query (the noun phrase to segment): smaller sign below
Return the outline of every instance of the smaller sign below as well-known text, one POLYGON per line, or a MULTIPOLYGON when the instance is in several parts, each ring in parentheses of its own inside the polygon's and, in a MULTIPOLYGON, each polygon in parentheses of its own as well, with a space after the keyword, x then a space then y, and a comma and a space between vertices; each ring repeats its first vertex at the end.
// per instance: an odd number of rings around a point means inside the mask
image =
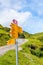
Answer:
POLYGON ((7 45, 15 44, 16 42, 14 41, 17 41, 13 38, 7 41, 7 45))

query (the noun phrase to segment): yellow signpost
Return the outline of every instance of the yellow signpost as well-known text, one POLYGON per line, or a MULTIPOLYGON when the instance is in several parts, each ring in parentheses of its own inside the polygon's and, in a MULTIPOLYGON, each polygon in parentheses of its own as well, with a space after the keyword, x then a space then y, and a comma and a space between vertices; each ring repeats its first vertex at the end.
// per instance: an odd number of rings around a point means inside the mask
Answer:
POLYGON ((10 25, 11 28, 10 28, 10 34, 13 39, 8 40, 7 43, 9 45, 9 44, 14 44, 15 43, 15 40, 14 39, 17 39, 18 38, 18 33, 22 33, 23 31, 22 31, 22 28, 17 25, 16 24, 12 23, 10 25), (14 40, 14 41, 13 40, 14 40), (14 42, 14 43, 13 43, 14 42))
POLYGON ((17 24, 17 21, 15 20, 14 19, 12 24, 11 22, 10 28, 11 26, 10 33, 11 36, 13 38, 7 41, 8 46, 10 44, 16 44, 16 65, 18 65, 18 40, 17 42, 18 37, 18 33, 22 33, 23 32, 21 26, 20 28, 17 24))

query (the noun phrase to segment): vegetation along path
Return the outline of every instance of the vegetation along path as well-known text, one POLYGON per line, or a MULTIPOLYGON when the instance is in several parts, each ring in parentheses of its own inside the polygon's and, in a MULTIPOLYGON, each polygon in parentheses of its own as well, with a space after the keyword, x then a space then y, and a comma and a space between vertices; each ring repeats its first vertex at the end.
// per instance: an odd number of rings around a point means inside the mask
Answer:
MULTIPOLYGON (((8 50, 15 49, 16 45, 14 44, 10 45, 8 45, 0 47, 0 55, 1 55, 5 54, 8 50)), ((23 44, 29 40, 25 39, 18 39, 18 46, 22 45, 23 44)))

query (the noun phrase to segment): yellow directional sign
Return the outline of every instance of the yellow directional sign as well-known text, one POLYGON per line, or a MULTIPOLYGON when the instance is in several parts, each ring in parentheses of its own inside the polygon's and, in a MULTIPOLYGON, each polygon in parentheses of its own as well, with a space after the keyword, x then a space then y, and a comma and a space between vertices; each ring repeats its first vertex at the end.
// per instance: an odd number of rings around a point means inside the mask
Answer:
POLYGON ((15 42, 16 40, 14 38, 7 41, 7 43, 8 45, 17 43, 15 42))
POLYGON ((18 33, 16 32, 15 31, 12 35, 13 38, 18 38, 18 33))
POLYGON ((15 24, 11 23, 10 27, 11 25, 11 30, 16 31, 18 31, 18 26, 15 24))
POLYGON ((18 28, 12 28, 9 30, 13 32, 14 31, 18 32, 18 28))
POLYGON ((12 22, 10 26, 13 28, 14 28, 17 27, 15 28, 19 27, 15 24, 13 23, 12 22))
POLYGON ((15 31, 12 32, 11 30, 10 35, 11 33, 12 38, 18 38, 18 33, 15 31))
POLYGON ((10 27, 11 25, 11 34, 13 38, 18 38, 18 33, 22 33, 22 28, 20 27, 15 24, 11 23, 10 27))
POLYGON ((11 25, 11 30, 16 31, 20 33, 22 33, 22 28, 18 26, 15 24, 11 23, 10 27, 11 25))

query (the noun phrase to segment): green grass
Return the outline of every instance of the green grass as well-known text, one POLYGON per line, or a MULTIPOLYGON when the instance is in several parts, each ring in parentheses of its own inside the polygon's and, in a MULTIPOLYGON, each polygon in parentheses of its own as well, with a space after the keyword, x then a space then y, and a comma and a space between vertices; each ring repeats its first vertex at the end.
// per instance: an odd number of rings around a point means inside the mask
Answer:
MULTIPOLYGON (((18 51, 18 56, 19 62, 18 60, 19 64, 17 65, 43 65, 43 55, 40 57, 40 53, 43 54, 43 50, 42 52, 40 49, 42 46, 43 48, 43 31, 42 33, 30 34, 24 31, 22 35, 20 37, 26 36, 24 37, 28 39, 28 42, 27 42, 21 46, 22 48, 22 50, 20 51, 18 51), (36 48, 37 49, 32 49, 31 46, 35 46, 36 48), (30 46, 30 47, 29 48, 29 46, 30 46)), ((7 53, 2 56, 0 56, 0 65, 16 65, 16 51, 15 50, 11 50, 7 52, 5 52, 7 53)), ((0 46, 6 45, 7 40, 11 39, 10 38, 10 35, 9 34, 10 28, 4 27, 0 25, 0 46), (2 42, 2 40, 3 40, 3 41, 2 42)))
MULTIPOLYGON (((20 65, 43 65, 43 57, 39 57, 35 55, 31 54, 30 49, 29 47, 28 49, 28 44, 33 44, 29 42, 32 42, 30 41, 27 42, 21 46, 22 48, 22 50, 20 51, 18 51, 18 56, 19 62, 18 60, 19 64, 20 65)), ((4 55, 0 57, 0 65, 16 65, 16 51, 15 50, 11 50, 9 51, 4 55)), ((35 44, 36 44, 36 43, 35 42, 35 44)), ((39 48, 39 47, 38 46, 38 48, 39 48)))
POLYGON ((10 38, 9 32, 9 28, 5 28, 7 27, 4 28, 3 26, 0 25, 0 46, 3 46, 7 44, 7 42, 10 38))
POLYGON ((9 33, 5 31, 0 29, 0 34, 9 34, 9 33))

